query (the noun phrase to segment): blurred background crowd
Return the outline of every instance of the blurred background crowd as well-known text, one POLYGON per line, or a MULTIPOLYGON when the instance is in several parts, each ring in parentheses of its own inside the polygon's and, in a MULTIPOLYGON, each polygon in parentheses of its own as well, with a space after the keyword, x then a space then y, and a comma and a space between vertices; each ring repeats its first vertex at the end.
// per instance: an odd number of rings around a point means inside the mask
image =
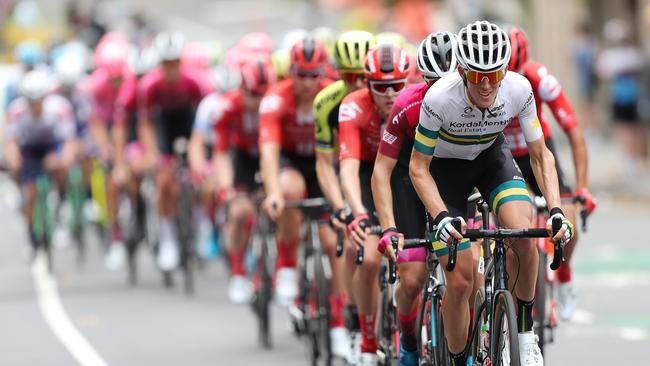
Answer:
POLYGON ((325 37, 334 38, 333 32, 350 29, 365 29, 372 32, 393 31, 401 33, 414 45, 432 31, 443 30, 457 31, 459 27, 478 18, 519 25, 530 35, 532 56, 547 65, 558 78, 578 111, 580 121, 584 126, 592 158, 590 164, 592 180, 596 188, 615 190, 616 194, 646 194, 643 183, 648 181, 648 135, 650 120, 650 0, 315 0, 41 0, 0 0, 0 61, 5 65, 13 65, 20 50, 17 46, 32 42, 50 51, 63 43, 76 39, 92 50, 102 35, 111 30, 124 31, 133 43, 141 47, 150 43, 157 32, 163 30, 181 30, 189 40, 198 41, 209 55, 210 66, 216 66, 228 60, 228 52, 244 34, 263 31, 272 37, 276 49, 280 49, 302 30, 315 30, 325 37))

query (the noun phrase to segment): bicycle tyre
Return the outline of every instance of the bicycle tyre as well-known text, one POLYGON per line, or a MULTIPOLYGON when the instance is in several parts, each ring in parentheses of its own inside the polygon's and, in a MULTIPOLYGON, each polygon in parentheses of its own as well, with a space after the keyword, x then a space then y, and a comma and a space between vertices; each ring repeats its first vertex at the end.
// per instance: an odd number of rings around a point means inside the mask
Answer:
POLYGON ((325 269, 327 258, 321 251, 315 251, 313 261, 315 267, 314 270, 316 291, 313 291, 315 297, 316 311, 315 315, 316 329, 318 352, 318 358, 322 360, 324 366, 331 366, 333 357, 332 354, 331 340, 329 332, 329 325, 331 317, 331 309, 329 301, 329 280, 327 277, 325 269))
POLYGON ((392 305, 392 299, 387 286, 381 290, 380 309, 378 327, 378 343, 379 349, 383 354, 383 359, 380 358, 380 365, 385 366, 392 365, 393 358, 395 357, 394 340, 395 342, 394 332, 395 328, 394 323, 395 318, 394 313, 394 308, 392 305))
POLYGON ((489 337, 489 317, 484 287, 480 287, 477 291, 474 303, 474 316, 472 320, 472 327, 473 325, 470 349, 470 355, 472 358, 473 363, 481 365, 486 364, 486 360, 489 359, 490 355, 489 343, 482 337, 489 337), (485 327, 487 333, 483 334, 482 328, 485 327))
POLYGON ((266 349, 272 349, 272 344, 270 330, 270 307, 272 296, 272 279, 268 264, 268 242, 265 234, 260 235, 261 245, 259 255, 257 262, 258 275, 260 280, 260 287, 256 293, 255 302, 256 312, 258 323, 258 339, 261 346, 266 349))
POLYGON ((192 192, 189 183, 181 183, 181 190, 179 196, 179 204, 177 208, 177 224, 178 236, 181 254, 181 266, 183 274, 184 291, 187 296, 191 296, 195 293, 194 282, 194 262, 193 237, 192 233, 193 229, 193 221, 192 192))
POLYGON ((533 316, 534 326, 533 328, 535 332, 539 337, 538 343, 542 356, 544 355, 544 348, 547 337, 546 335, 547 331, 547 305, 546 276, 547 254, 540 251, 539 256, 539 261, 535 293, 535 300, 533 306, 533 316))
POLYGON ((431 322, 429 321, 431 312, 430 310, 432 305, 433 297, 428 290, 429 285, 429 281, 428 279, 422 294, 416 322, 416 336, 418 347, 418 354, 421 365, 434 365, 435 359, 432 354, 431 349, 435 346, 433 343, 433 339, 430 339, 432 333, 430 327, 431 322))
POLYGON ((514 366, 520 366, 520 359, 517 327, 514 302, 510 293, 506 291, 501 291, 496 294, 495 298, 493 315, 490 329, 491 341, 492 365, 497 366, 507 365, 514 366), (508 350, 504 350, 507 346, 508 350), (509 359, 506 359, 506 354, 509 359))
POLYGON ((435 326, 435 333, 437 340, 437 346, 434 350, 435 365, 444 366, 448 366, 452 363, 449 357, 449 351, 444 330, 444 323, 442 311, 442 302, 446 289, 444 285, 438 286, 438 294, 436 297, 435 326))

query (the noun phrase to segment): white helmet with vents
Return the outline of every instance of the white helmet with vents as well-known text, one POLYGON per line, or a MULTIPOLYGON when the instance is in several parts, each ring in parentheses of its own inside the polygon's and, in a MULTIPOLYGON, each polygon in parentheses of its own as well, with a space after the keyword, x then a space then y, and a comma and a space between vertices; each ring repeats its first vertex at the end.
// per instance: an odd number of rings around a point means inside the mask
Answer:
POLYGON ((499 70, 503 70, 507 67, 511 53, 511 48, 508 35, 498 25, 485 21, 479 21, 469 24, 460 30, 457 39, 457 54, 459 64, 465 69, 482 72, 489 72, 499 70))
POLYGON ((424 77, 430 79, 437 79, 456 70, 457 62, 456 50, 457 46, 456 35, 450 32, 436 32, 430 34, 421 42, 417 51, 417 67, 424 77))

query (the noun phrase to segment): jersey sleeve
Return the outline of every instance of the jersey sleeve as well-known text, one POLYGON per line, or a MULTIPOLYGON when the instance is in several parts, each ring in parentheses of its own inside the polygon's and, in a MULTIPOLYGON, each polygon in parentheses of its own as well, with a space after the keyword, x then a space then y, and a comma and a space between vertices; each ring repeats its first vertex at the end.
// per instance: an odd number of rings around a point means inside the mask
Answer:
POLYGON ((15 99, 10 102, 7 108, 7 120, 6 127, 4 131, 6 140, 10 140, 18 137, 19 122, 18 124, 19 117, 24 109, 21 106, 22 101, 15 99))
POLYGON ((345 92, 345 88, 337 83, 330 85, 318 93, 314 100, 313 112, 315 117, 315 126, 316 150, 322 152, 331 152, 335 150, 335 137, 338 127, 338 117, 340 102, 345 92))
POLYGON ((577 119, 574 110, 565 94, 561 85, 555 76, 549 72, 544 65, 538 65, 526 73, 532 87, 536 92, 537 96, 548 105, 556 120, 566 133, 577 125, 577 119))
POLYGON ((260 145, 266 143, 273 143, 281 145, 282 141, 281 128, 281 124, 283 115, 284 103, 281 96, 273 92, 271 92, 264 96, 260 104, 260 124, 259 141, 260 145))
POLYGON ((425 96, 421 105, 419 123, 416 130, 414 145, 414 149, 419 152, 426 155, 433 155, 434 153, 437 140, 443 121, 443 107, 437 102, 439 93, 436 88, 436 83, 429 90, 425 96))
POLYGON ((211 118, 214 134, 214 151, 225 152, 230 148, 230 144, 231 122, 233 117, 234 105, 230 99, 224 97, 215 99, 215 103, 211 118))
POLYGON ((138 86, 137 100, 138 106, 138 115, 140 119, 146 119, 150 120, 153 116, 153 106, 155 101, 154 98, 153 85, 151 81, 146 77, 150 75, 146 75, 142 81, 138 86))
POLYGON ((361 143, 361 135, 359 125, 360 125, 359 120, 361 118, 363 111, 356 101, 347 98, 343 100, 339 109, 339 160, 352 159, 360 160, 362 152, 361 143))
POLYGON ((518 96, 520 101, 520 107, 518 115, 519 122, 523 132, 526 142, 532 142, 544 137, 543 136, 543 132, 537 114, 535 100, 531 84, 525 77, 521 76, 514 80, 518 80, 515 87, 516 91, 514 95, 518 96))
POLYGON ((136 85, 126 85, 121 88, 115 103, 114 122, 117 125, 126 125, 128 122, 129 114, 135 106, 136 94, 136 85))
POLYGON ((408 124, 407 111, 415 106, 411 105, 404 107, 403 105, 396 102, 393 106, 391 110, 386 128, 385 128, 379 145, 378 152, 393 159, 398 159, 408 124))

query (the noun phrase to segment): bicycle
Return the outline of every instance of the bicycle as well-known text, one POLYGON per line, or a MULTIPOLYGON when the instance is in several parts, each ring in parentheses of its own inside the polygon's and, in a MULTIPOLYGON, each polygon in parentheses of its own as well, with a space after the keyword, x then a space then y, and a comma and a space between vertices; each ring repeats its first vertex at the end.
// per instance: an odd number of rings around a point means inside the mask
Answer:
POLYGON ((328 257, 322 248, 319 236, 320 219, 330 210, 327 200, 323 198, 314 198, 297 201, 287 201, 285 209, 295 208, 300 210, 306 218, 305 240, 302 255, 302 259, 298 269, 300 282, 299 286, 298 307, 300 314, 296 314, 301 332, 298 333, 307 337, 309 356, 311 365, 318 365, 321 361, 323 365, 330 366, 333 360, 331 341, 329 333, 329 324, 331 317, 331 310, 329 300, 329 293, 332 269, 328 257))
POLYGON ((96 226, 101 243, 106 250, 109 244, 109 234, 110 232, 109 223, 107 189, 107 174, 108 168, 106 164, 101 162, 97 157, 92 159, 90 178, 90 188, 92 201, 94 202, 99 211, 97 215, 96 226))
POLYGON ((77 265, 80 266, 85 263, 86 255, 84 232, 85 221, 83 213, 83 207, 85 200, 85 191, 83 183, 83 175, 80 167, 77 166, 71 169, 68 174, 68 179, 66 191, 71 214, 69 223, 72 235, 76 245, 77 251, 77 265))
POLYGON ((36 197, 33 204, 32 221, 32 226, 31 228, 34 241, 34 249, 36 254, 39 251, 44 251, 48 265, 48 271, 52 274, 54 268, 52 254, 52 237, 55 222, 54 213, 49 202, 49 198, 51 191, 51 186, 49 174, 42 170, 37 176, 35 181, 36 191, 36 197))
MULTIPOLYGON (((534 329, 539 338, 538 344, 543 357, 545 354, 545 344, 554 342, 554 332, 558 325, 557 314, 557 304, 556 300, 558 279, 554 271, 548 271, 548 265, 551 261, 552 244, 548 238, 544 239, 541 238, 537 240, 537 246, 539 254, 539 262, 533 311, 534 329)), ((535 209, 535 226, 544 226, 548 217, 548 211, 545 198, 537 196, 533 198, 533 205, 535 209)), ((574 203, 579 203, 583 205, 580 214, 582 224, 582 232, 586 231, 587 212, 584 206, 585 200, 583 196, 576 196, 570 199, 574 203)))
POLYGON ((129 285, 133 286, 137 284, 138 273, 137 264, 137 252, 140 243, 144 240, 146 235, 145 231, 147 226, 145 210, 146 209, 144 199, 139 192, 134 203, 132 199, 125 191, 119 194, 118 205, 118 212, 117 219, 122 232, 127 252, 127 280, 129 285))

